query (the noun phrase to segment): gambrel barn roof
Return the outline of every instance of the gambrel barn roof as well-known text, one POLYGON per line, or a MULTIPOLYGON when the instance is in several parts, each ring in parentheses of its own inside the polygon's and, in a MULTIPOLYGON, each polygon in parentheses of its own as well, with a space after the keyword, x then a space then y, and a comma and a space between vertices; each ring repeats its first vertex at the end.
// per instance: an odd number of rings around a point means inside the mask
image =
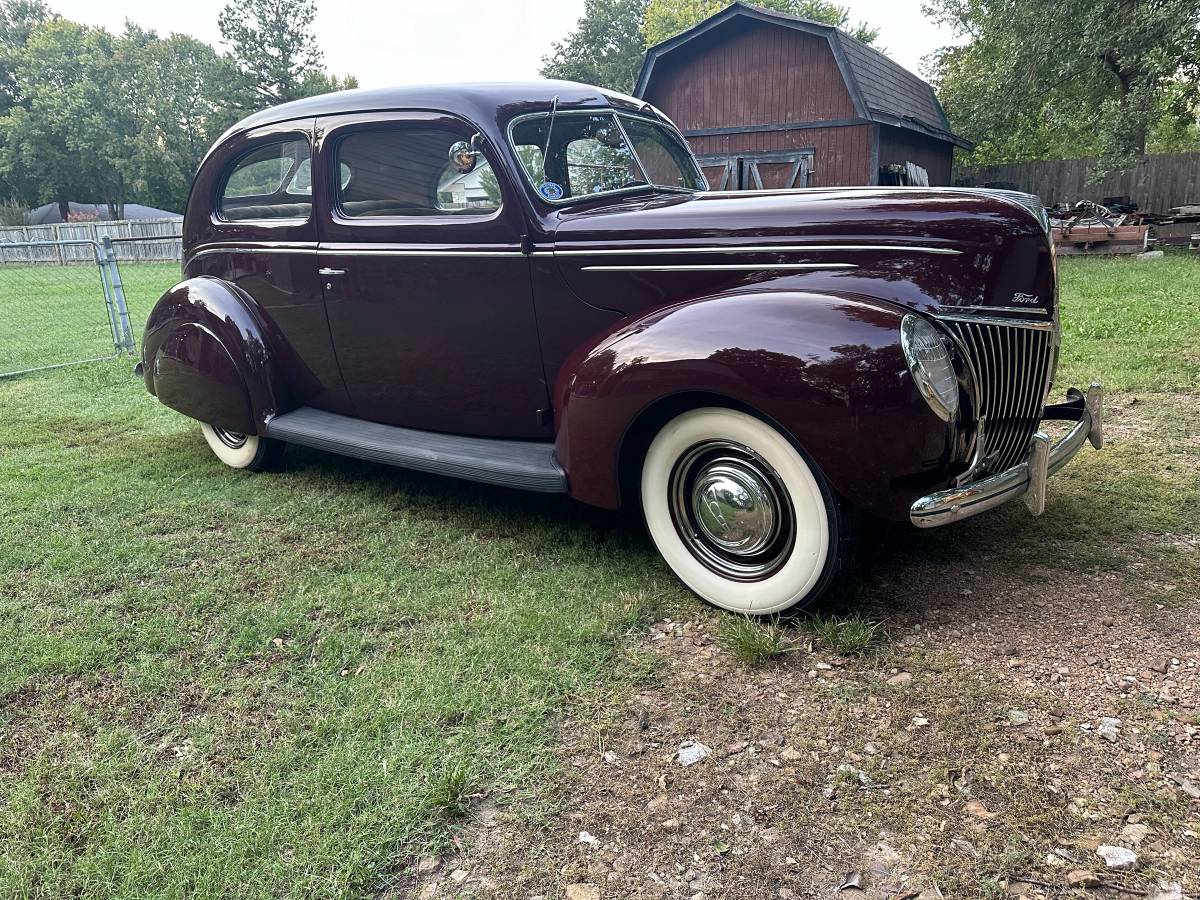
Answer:
POLYGON ((736 27, 738 20, 752 20, 781 26, 821 37, 827 41, 860 119, 907 129, 941 139, 967 149, 973 149, 972 143, 952 133, 946 116, 931 86, 880 52, 832 26, 790 15, 760 8, 744 2, 734 2, 729 7, 673 37, 649 48, 635 88, 635 96, 644 97, 657 62, 685 47, 689 42, 716 29, 736 27))

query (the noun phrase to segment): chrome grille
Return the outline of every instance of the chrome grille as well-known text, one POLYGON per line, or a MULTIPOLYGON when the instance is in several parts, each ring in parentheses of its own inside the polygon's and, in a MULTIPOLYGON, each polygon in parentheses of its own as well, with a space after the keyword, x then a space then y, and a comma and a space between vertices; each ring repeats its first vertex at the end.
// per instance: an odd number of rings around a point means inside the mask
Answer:
POLYGON ((985 458, 989 472, 1000 472, 1021 462, 1027 455, 1031 439, 1037 428, 1049 386, 1058 338, 1057 329, 1049 323, 1012 323, 995 320, 972 320, 966 317, 941 320, 958 340, 967 353, 975 375, 979 393, 977 414, 985 420, 985 458))

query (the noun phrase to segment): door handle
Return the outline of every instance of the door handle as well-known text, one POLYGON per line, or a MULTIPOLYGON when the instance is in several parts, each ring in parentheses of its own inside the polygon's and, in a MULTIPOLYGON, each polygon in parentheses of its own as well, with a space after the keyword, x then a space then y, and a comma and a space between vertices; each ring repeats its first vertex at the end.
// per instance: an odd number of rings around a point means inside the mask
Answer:
POLYGON ((345 269, 325 268, 318 269, 318 274, 322 276, 340 276, 345 274, 345 269))

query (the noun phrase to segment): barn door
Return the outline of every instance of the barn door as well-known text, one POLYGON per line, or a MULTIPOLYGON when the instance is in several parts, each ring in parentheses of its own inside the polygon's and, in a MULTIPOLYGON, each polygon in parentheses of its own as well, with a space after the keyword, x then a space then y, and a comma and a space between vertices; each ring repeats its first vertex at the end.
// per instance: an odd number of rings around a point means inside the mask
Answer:
POLYGON ((775 190, 807 187, 812 166, 813 152, 773 151, 765 153, 743 156, 740 161, 741 167, 740 185, 742 190, 775 190))
POLYGON ((807 187, 813 170, 813 150, 783 150, 734 155, 715 154, 699 156, 698 160, 712 190, 717 191, 748 190, 772 190, 807 187))

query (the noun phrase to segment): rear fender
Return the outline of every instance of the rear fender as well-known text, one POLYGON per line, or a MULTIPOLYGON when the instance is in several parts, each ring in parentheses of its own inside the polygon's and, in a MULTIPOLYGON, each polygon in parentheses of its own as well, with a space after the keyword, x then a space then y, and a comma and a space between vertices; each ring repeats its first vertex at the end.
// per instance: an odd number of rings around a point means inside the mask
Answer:
POLYGON ((622 449, 653 410, 665 408, 677 413, 671 398, 702 397, 749 410, 776 424, 810 455, 838 492, 856 505, 892 517, 905 501, 895 496, 894 481, 946 467, 950 435, 948 427, 933 414, 917 392, 899 344, 899 326, 905 310, 862 296, 786 291, 742 291, 674 305, 622 324, 592 346, 578 351, 561 370, 555 394, 559 424, 555 450, 568 475, 571 495, 582 501, 609 508, 620 506, 622 449))
POLYGON ((203 422, 248 434, 265 434, 265 423, 278 412, 288 408, 285 384, 278 374, 272 349, 285 346, 280 335, 274 335, 247 293, 220 279, 202 276, 179 283, 160 298, 148 320, 142 348, 146 388, 166 406, 203 422))

